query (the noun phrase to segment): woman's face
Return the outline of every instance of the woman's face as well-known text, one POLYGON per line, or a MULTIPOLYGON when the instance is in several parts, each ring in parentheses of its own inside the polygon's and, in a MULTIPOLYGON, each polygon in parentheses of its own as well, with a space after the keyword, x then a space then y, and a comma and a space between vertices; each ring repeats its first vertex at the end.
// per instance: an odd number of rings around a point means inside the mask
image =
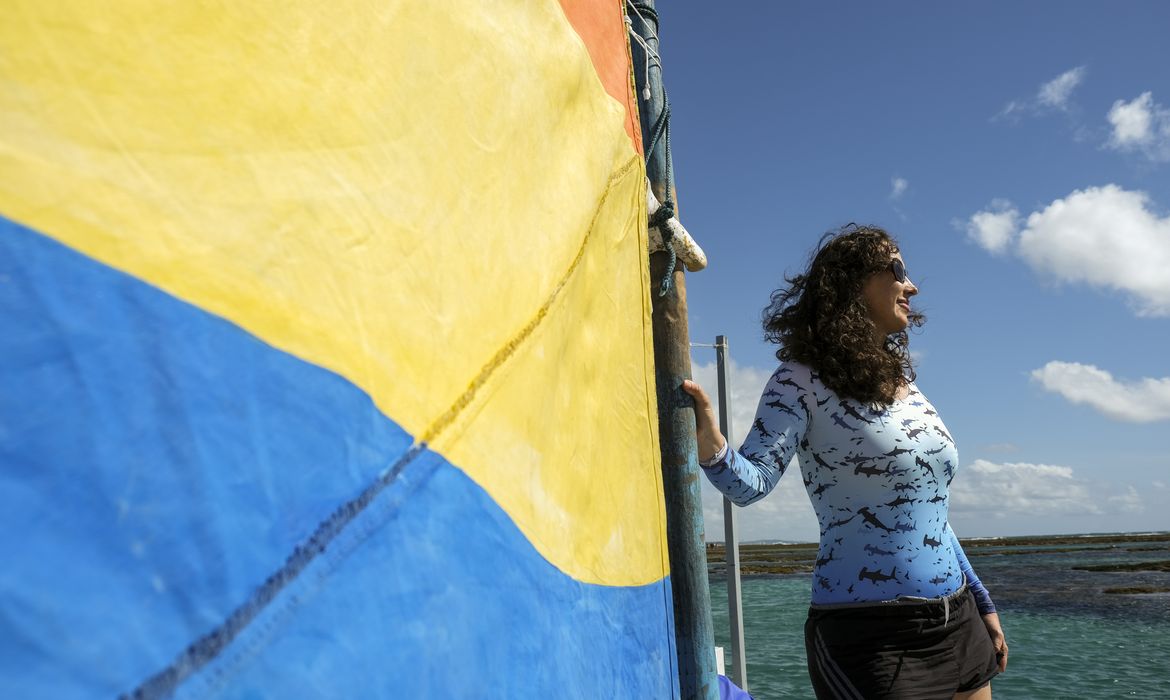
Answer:
POLYGON ((910 297, 917 294, 918 290, 907 275, 901 283, 894 273, 895 259, 905 269, 900 252, 895 252, 891 257, 891 264, 886 269, 871 275, 865 282, 862 289, 862 295, 868 309, 870 317, 882 337, 904 330, 909 325, 910 297))

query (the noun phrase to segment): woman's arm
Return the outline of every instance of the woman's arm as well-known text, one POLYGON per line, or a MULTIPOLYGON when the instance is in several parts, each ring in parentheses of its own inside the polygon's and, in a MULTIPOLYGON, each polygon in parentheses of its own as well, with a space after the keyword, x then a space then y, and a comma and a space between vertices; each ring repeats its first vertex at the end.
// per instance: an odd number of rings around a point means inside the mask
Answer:
POLYGON ((738 452, 731 449, 718 429, 711 400, 698 384, 690 380, 685 381, 682 388, 695 399, 696 433, 699 460, 709 481, 738 505, 747 505, 763 497, 773 489, 795 455, 798 446, 806 431, 809 419, 802 383, 795 377, 799 373, 787 366, 782 366, 773 374, 760 400, 755 419, 746 439, 738 452))
POLYGON ((996 608, 988 591, 974 571, 956 535, 948 522, 945 531, 950 538, 952 547, 957 557, 959 565, 967 584, 975 599, 977 607, 981 615, 996 613, 996 608))
POLYGON ((999 619, 998 614, 994 612, 981 617, 988 632, 996 652, 996 656, 999 670, 1002 674, 1006 669, 1008 660, 1008 646, 999 619))
POLYGON ((996 609, 987 589, 975 573, 956 535, 948 522, 946 530, 951 540, 952 547, 956 554, 960 567, 968 586, 972 593, 981 616, 995 649, 1000 672, 1006 671, 1008 655, 1008 647, 996 609))

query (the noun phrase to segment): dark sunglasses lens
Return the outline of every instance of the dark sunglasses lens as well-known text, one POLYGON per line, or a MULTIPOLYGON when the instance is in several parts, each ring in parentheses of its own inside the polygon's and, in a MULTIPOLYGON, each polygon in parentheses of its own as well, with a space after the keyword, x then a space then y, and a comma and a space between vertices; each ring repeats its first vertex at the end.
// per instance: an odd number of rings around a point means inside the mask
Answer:
POLYGON ((894 259, 891 264, 891 269, 896 279, 900 283, 904 283, 906 280, 906 271, 902 260, 894 259))

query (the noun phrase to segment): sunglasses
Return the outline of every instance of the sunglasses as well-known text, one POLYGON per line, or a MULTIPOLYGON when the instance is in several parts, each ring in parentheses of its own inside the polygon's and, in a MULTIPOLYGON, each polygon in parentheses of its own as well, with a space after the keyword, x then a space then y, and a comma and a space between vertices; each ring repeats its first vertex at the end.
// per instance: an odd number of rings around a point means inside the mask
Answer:
POLYGON ((905 266, 902 260, 896 258, 891 261, 889 269, 893 274, 896 280, 900 283, 906 283, 908 278, 905 266))

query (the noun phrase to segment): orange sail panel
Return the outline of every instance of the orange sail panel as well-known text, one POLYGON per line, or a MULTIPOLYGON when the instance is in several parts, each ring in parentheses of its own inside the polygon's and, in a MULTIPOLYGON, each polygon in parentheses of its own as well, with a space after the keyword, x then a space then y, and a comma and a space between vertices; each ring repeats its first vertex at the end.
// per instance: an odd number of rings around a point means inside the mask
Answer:
POLYGON ((587 0, 560 0, 565 13, 574 28, 586 45, 598 75, 607 92, 625 107, 627 117, 625 127, 637 151, 642 152, 641 133, 638 121, 637 103, 630 71, 630 55, 627 30, 624 20, 624 0, 595 1, 587 0))

